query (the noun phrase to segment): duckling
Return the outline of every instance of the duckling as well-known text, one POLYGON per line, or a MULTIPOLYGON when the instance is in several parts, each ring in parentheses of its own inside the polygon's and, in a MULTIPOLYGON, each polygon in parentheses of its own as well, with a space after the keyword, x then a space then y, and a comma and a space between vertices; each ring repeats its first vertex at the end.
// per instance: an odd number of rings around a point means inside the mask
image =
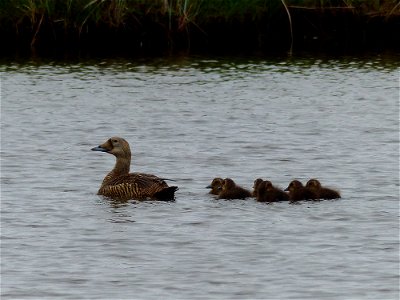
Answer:
POLYGON ((258 184, 257 201, 262 202, 272 202, 285 201, 289 201, 289 195, 280 189, 272 185, 273 184, 269 181, 263 181, 258 184))
POLYGON ((178 187, 174 186, 169 186, 163 179, 151 174, 137 173, 130 173, 131 153, 129 144, 125 139, 118 137, 112 137, 100 145, 91 149, 93 151, 105 152, 114 155, 116 158, 116 163, 114 167, 105 177, 98 191, 98 194, 115 199, 121 200, 136 199, 141 200, 150 199, 168 201, 174 200, 175 196, 174 194, 178 187))
POLYGON ((219 195, 218 199, 244 199, 248 197, 251 197, 251 192, 235 184, 233 180, 229 178, 225 178, 223 182, 222 189, 219 195))
POLYGON ((328 188, 322 187, 320 182, 316 179, 311 179, 306 183, 306 187, 313 191, 316 194, 318 199, 336 199, 341 198, 340 193, 337 191, 328 188))
POLYGON ((205 187, 208 188, 209 188, 212 190, 208 193, 215 195, 219 195, 220 191, 221 193, 223 182, 223 180, 224 179, 216 177, 218 178, 214 178, 209 186, 205 187))
POLYGON ((285 191, 289 191, 289 196, 291 201, 309 200, 313 200, 318 198, 314 192, 308 188, 304 187, 302 183, 301 182, 297 180, 293 180, 285 190, 285 191))
POLYGON ((258 187, 261 182, 263 182, 263 179, 259 178, 257 178, 254 182, 253 186, 253 190, 252 195, 253 197, 257 198, 258 194, 258 187))

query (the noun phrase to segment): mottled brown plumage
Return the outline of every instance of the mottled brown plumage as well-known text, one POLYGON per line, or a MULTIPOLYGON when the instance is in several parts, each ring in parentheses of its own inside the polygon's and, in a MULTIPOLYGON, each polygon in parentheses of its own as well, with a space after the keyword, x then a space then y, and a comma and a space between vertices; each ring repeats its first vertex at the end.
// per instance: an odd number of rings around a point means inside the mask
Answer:
POLYGON ((316 194, 311 190, 308 188, 304 187, 302 183, 301 182, 297 180, 293 180, 285 190, 285 191, 289 191, 289 196, 291 201, 310 200, 318 199, 317 198, 316 194))
POLYGON ((258 184, 257 189, 257 201, 262 202, 272 202, 285 201, 289 201, 289 195, 280 189, 272 185, 273 184, 269 181, 262 181, 258 184))
POLYGON ((91 150, 104 152, 112 154, 116 157, 116 163, 112 171, 109 172, 104 179, 100 188, 97 194, 116 199, 126 200, 129 199, 135 199, 142 200, 149 199, 169 201, 170 200, 174 200, 174 193, 178 188, 174 186, 169 187, 163 179, 151 174, 137 173, 129 173, 131 160, 131 152, 128 142, 122 138, 118 137, 112 137, 100 146, 92 148, 91 150))
POLYGON ((316 179, 311 179, 307 182, 306 187, 313 191, 316 195, 318 199, 334 199, 341 198, 340 193, 337 191, 328 188, 322 187, 320 182, 316 179))
POLYGON ((235 184, 233 180, 229 178, 225 178, 223 182, 222 190, 219 195, 218 199, 244 199, 248 197, 251 197, 251 192, 235 184))
POLYGON ((221 193, 223 183, 223 179, 221 178, 214 178, 209 186, 206 187, 211 189, 209 193, 215 195, 219 195, 220 191, 221 193))

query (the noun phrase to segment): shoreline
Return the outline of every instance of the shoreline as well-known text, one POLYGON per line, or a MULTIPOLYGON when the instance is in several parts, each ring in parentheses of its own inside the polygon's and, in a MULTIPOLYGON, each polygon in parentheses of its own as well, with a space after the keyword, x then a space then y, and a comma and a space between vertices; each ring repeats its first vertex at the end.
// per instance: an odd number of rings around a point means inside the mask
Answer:
POLYGON ((241 7, 225 7, 223 12, 211 1, 176 1, 174 7, 165 0, 150 4, 137 0, 128 3, 114 0, 106 1, 86 1, 79 7, 65 7, 73 1, 37 0, 35 6, 22 6, 27 0, 6 1, 0 8, 4 11, 0 16, 0 32, 3 45, 0 50, 0 56, 55 56, 59 55, 78 56, 101 56, 105 55, 134 56, 150 55, 155 56, 173 55, 178 53, 193 54, 233 55, 298 53, 303 51, 322 53, 360 53, 374 51, 400 51, 400 5, 380 6, 385 11, 367 9, 354 6, 298 6, 295 2, 282 0, 269 2, 254 0, 244 4, 239 0, 241 7))

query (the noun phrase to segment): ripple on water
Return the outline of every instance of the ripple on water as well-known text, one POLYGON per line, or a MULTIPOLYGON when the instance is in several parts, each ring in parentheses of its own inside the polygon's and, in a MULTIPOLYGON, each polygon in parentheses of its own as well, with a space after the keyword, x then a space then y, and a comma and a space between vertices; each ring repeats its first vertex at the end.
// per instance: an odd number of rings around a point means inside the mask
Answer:
POLYGON ((111 61, 63 64, 51 63, 3 65, 1 166, 2 170, 2 293, 3 298, 80 299, 143 298, 147 299, 174 298, 284 299, 336 299, 341 298, 398 299, 398 279, 399 230, 398 225, 398 166, 392 162, 398 160, 398 60, 377 57, 364 59, 334 59, 296 58, 280 61, 252 59, 189 59, 182 61, 111 61), (89 149, 113 135, 123 136, 131 143, 133 156, 132 171, 154 173, 173 180, 180 187, 175 202, 168 203, 131 201, 117 202, 95 195, 104 176, 112 167, 115 160, 109 155, 95 155, 89 149), (251 199, 244 201, 220 201, 208 194, 206 187, 215 176, 231 177, 241 185, 251 189, 255 178, 262 177, 284 188, 294 178, 305 181, 312 177, 319 178, 323 184, 340 189, 343 199, 332 201, 264 204, 251 199))

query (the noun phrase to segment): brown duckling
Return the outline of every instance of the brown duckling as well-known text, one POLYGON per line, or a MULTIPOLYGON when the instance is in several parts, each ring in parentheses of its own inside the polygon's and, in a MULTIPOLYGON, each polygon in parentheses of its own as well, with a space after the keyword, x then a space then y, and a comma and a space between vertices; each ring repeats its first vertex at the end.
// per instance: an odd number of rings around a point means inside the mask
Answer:
POLYGON ((253 187, 253 191, 252 196, 256 198, 257 198, 258 192, 258 187, 261 182, 263 182, 263 179, 259 178, 257 178, 254 182, 253 187))
POLYGON ((251 192, 235 184, 233 180, 229 178, 225 178, 223 182, 222 190, 221 191, 218 198, 221 199, 244 199, 248 197, 251 197, 251 192))
POLYGON ((178 187, 174 186, 169 186, 163 179, 151 174, 137 173, 130 173, 131 153, 129 145, 125 139, 118 137, 112 137, 101 145, 93 148, 90 150, 109 153, 116 157, 116 163, 113 169, 105 177, 97 194, 115 199, 122 200, 134 199, 143 200, 150 198, 150 199, 167 201, 174 200, 174 194, 178 187))
POLYGON ((263 181, 258 184, 257 201, 262 202, 272 202, 285 201, 289 201, 289 195, 280 189, 272 185, 273 184, 269 181, 263 181))
POLYGON ((308 188, 304 187, 302 183, 301 182, 297 180, 293 180, 285 190, 285 191, 289 191, 289 196, 291 201, 309 200, 313 200, 317 199, 315 192, 314 192, 308 188))
POLYGON ((311 179, 307 182, 306 187, 313 191, 316 195, 318 199, 336 199, 341 198, 340 193, 337 191, 328 188, 322 187, 320 182, 316 179, 311 179))
POLYGON ((208 193, 215 195, 219 195, 220 191, 221 193, 223 182, 224 180, 221 178, 214 178, 209 186, 205 187, 208 188, 209 188, 212 190, 208 193))

